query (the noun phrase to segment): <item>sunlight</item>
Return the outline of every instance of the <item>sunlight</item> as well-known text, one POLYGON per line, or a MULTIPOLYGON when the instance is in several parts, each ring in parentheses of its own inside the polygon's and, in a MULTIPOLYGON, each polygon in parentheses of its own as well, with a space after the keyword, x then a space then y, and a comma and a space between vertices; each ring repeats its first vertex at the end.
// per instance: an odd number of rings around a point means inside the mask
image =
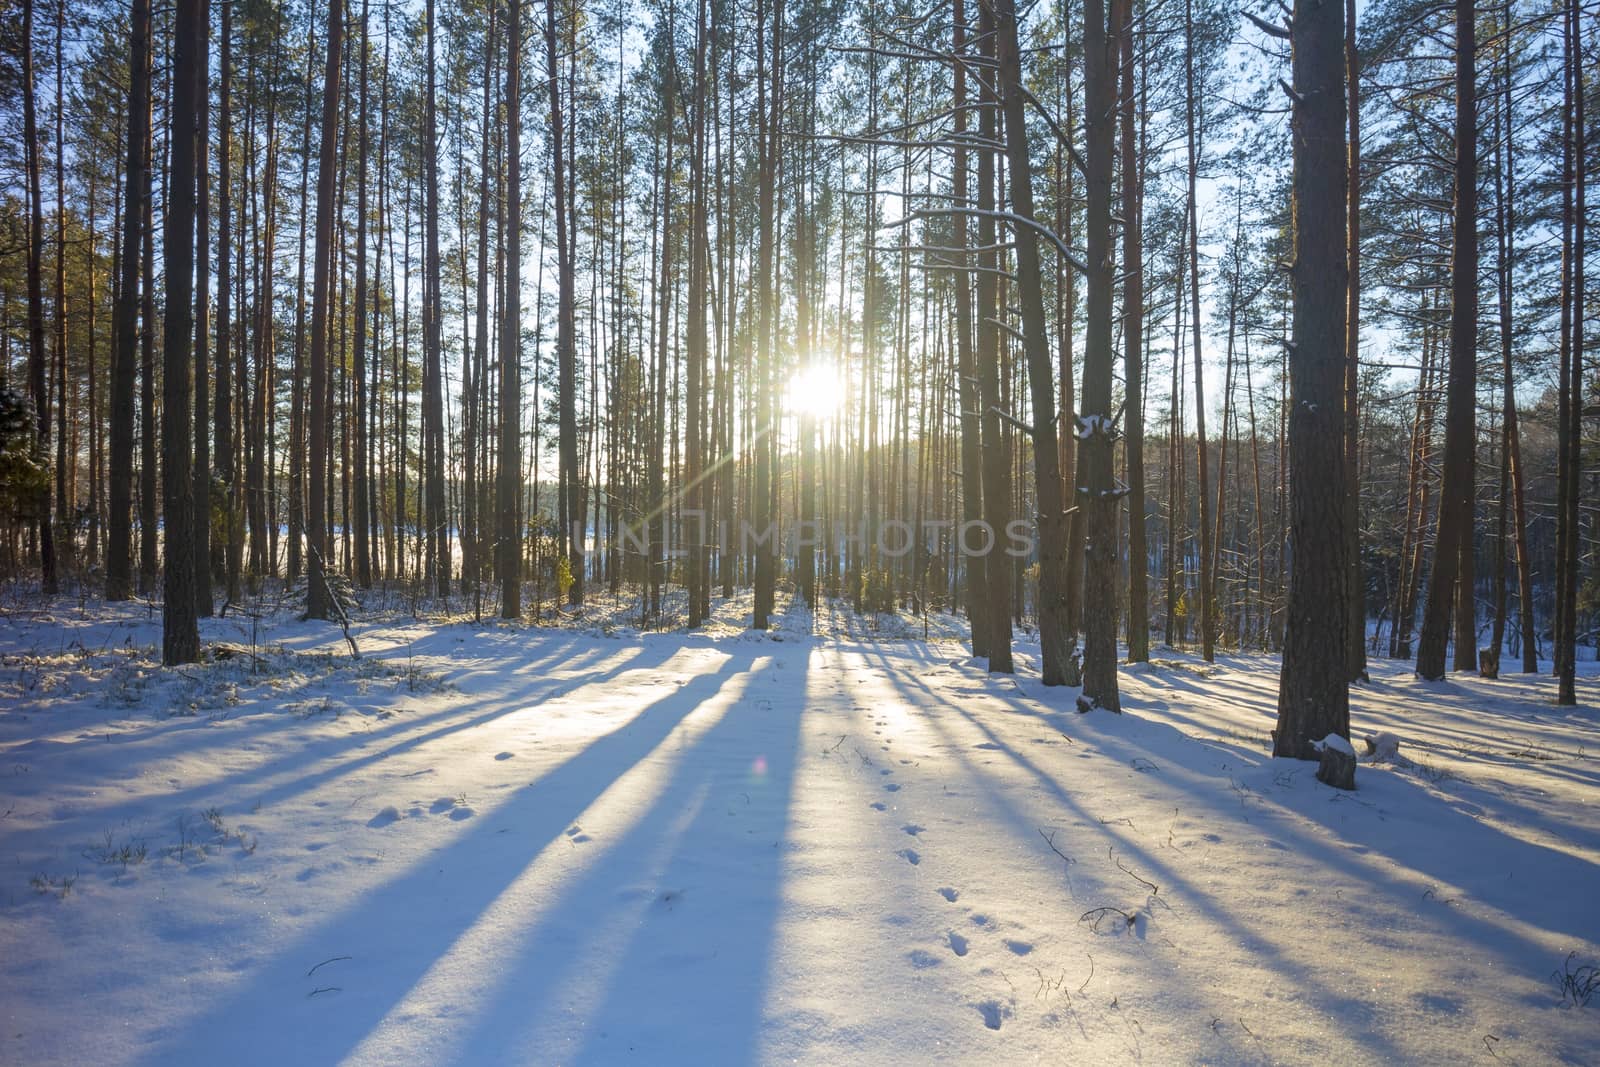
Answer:
POLYGON ((847 386, 838 368, 830 363, 816 363, 804 368, 791 377, 785 390, 784 411, 797 416, 809 416, 819 421, 827 421, 837 416, 843 408, 847 386))

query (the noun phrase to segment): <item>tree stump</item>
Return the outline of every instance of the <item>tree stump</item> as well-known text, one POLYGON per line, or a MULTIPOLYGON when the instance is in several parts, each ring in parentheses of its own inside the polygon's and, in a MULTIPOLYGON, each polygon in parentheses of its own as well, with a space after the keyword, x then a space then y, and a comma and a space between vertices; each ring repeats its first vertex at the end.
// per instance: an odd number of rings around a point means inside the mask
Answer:
POLYGON ((1500 656, 1498 648, 1480 648, 1478 655, 1480 677, 1487 679, 1498 679, 1500 656))
POLYGON ((1334 733, 1314 744, 1321 754, 1320 765, 1316 775, 1317 779, 1337 789, 1353 791, 1355 787, 1355 771, 1357 762, 1354 750, 1348 741, 1334 733))

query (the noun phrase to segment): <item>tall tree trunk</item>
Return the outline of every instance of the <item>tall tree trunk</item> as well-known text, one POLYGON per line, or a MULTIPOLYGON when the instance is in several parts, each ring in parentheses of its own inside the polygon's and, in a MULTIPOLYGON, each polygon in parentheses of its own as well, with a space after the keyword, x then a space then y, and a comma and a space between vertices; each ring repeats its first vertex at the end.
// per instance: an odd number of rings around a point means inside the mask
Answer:
POLYGON ((155 379, 155 344, 156 332, 154 246, 154 178, 157 168, 154 147, 153 106, 150 120, 151 143, 147 145, 142 231, 143 285, 141 296, 140 378, 140 509, 139 590, 146 595, 153 595, 158 569, 157 469, 155 379))
POLYGON ((423 153, 424 175, 424 299, 423 464, 425 583, 442 598, 449 594, 451 548, 444 463, 445 443, 442 343, 442 290, 439 233, 440 200, 439 196, 437 110, 437 17, 435 0, 428 0, 426 8, 428 62, 424 110, 423 153))
POLYGON ((194 463, 192 476, 193 484, 194 545, 193 564, 196 609, 201 618, 213 615, 210 545, 211 424, 209 379, 210 375, 210 211, 209 138, 210 117, 209 66, 210 28, 208 12, 200 27, 199 60, 197 67, 194 186, 195 210, 194 254, 195 266, 193 398, 194 463))
POLYGON ((309 380, 308 516, 305 529, 309 570, 306 617, 325 620, 333 609, 327 576, 327 512, 328 426, 327 399, 330 296, 337 173, 336 160, 339 131, 339 104, 344 12, 342 0, 329 0, 320 140, 314 248, 309 380))
POLYGON ((1123 327, 1125 399, 1125 430, 1124 449, 1127 473, 1129 528, 1129 613, 1127 635, 1130 661, 1143 662, 1149 659, 1148 560, 1145 492, 1142 334, 1144 310, 1142 228, 1143 170, 1136 133, 1135 33, 1131 3, 1124 7, 1121 24, 1113 28, 1120 38, 1121 66, 1120 123, 1121 133, 1121 210, 1123 218, 1123 327))
MULTIPOLYGON (((289 497, 287 510, 288 536, 285 571, 291 581, 301 573, 305 524, 306 456, 308 438, 306 420, 307 395, 305 342, 307 333, 305 321, 307 306, 305 278, 307 223, 311 213, 308 209, 312 116, 315 111, 314 86, 314 45, 308 45, 305 78, 305 103, 300 153, 302 165, 299 187, 299 223, 296 289, 296 313, 291 376, 290 444, 288 461, 289 497)), ((230 587, 234 584, 233 563, 230 557, 230 587)), ((242 473, 235 462, 235 478, 242 473)), ((231 522, 238 523, 241 517, 235 514, 231 522)), ((403 505, 403 489, 397 493, 403 505)), ((241 381, 239 387, 242 397, 244 385, 241 381)))
POLYGON ((1558 391, 1558 481, 1556 582, 1557 586, 1553 656, 1558 685, 1557 704, 1575 705, 1576 615, 1580 561, 1580 483, 1582 476, 1582 441, 1585 297, 1584 274, 1586 164, 1580 11, 1576 0, 1568 0, 1564 8, 1563 194, 1560 380, 1558 391))
MULTIPOLYGON (((1038 515, 1036 532, 1040 571, 1037 613, 1040 631, 1042 683, 1047 686, 1077 683, 1077 671, 1072 659, 1076 639, 1069 625, 1065 592, 1066 572, 1067 517, 1063 502, 1055 401, 1055 385, 1046 324, 1037 233, 1035 229, 1030 154, 1027 134, 1018 37, 1013 0, 996 0, 997 74, 1002 99, 1012 210, 1020 219, 1012 226, 1023 329, 1023 344, 1032 408, 1032 447, 1038 515)), ((1109 371, 1111 345, 1108 336, 1104 361, 1109 371)), ((1107 205, 1109 217, 1109 163, 1107 159, 1107 205)))
POLYGON ((1212 522, 1208 467, 1208 445, 1206 429, 1206 404, 1203 385, 1202 339, 1198 239, 1198 215, 1197 184, 1200 150, 1196 111, 1197 103, 1194 79, 1194 62, 1192 0, 1186 0, 1186 47, 1185 51, 1188 206, 1188 251, 1190 276, 1191 324, 1194 370, 1196 443, 1199 506, 1199 572, 1198 607, 1203 658, 1209 662, 1214 660, 1215 644, 1214 563, 1212 548, 1212 522))
POLYGON ((106 570, 106 599, 113 601, 127 600, 132 592, 132 508, 134 429, 134 404, 143 207, 146 184, 145 172, 149 131, 149 97, 150 0, 133 0, 130 28, 128 118, 122 241, 119 255, 121 275, 114 312, 111 373, 106 570))
POLYGON ((692 628, 700 626, 705 618, 701 600, 701 573, 707 524, 701 480, 703 465, 702 435, 707 338, 707 274, 705 164, 706 136, 706 90, 707 0, 700 0, 697 11, 694 57, 690 155, 690 208, 688 282, 688 320, 686 324, 686 407, 684 488, 687 538, 687 565, 688 625, 692 628))
POLYGON ((170 124, 170 182, 163 234, 166 292, 163 355, 162 464, 164 539, 163 662, 166 667, 199 660, 195 572, 192 358, 194 320, 193 293, 197 125, 201 88, 207 84, 204 29, 208 21, 205 0, 176 0, 170 124))
POLYGON ((73 481, 76 452, 68 446, 72 419, 69 392, 68 308, 66 290, 66 229, 64 116, 67 98, 63 92, 66 5, 58 0, 56 8, 55 59, 55 150, 56 244, 54 290, 54 359, 57 417, 60 428, 55 440, 55 520, 58 526, 59 539, 53 546, 60 558, 57 567, 63 562, 70 568, 74 552, 73 481))
POLYGON ((1443 679, 1453 605, 1459 600, 1455 670, 1472 667, 1475 648, 1461 648, 1461 637, 1473 635, 1474 596, 1472 563, 1478 267, 1475 52, 1475 0, 1456 0, 1456 121, 1455 196, 1451 274, 1452 297, 1443 467, 1435 553, 1418 645, 1417 673, 1427 680, 1443 679))
MULTIPOLYGON (((216 461, 227 501, 222 508, 222 567, 226 573, 224 593, 227 603, 236 603, 240 597, 238 578, 243 568, 243 517, 238 512, 238 484, 244 473, 239 468, 234 433, 234 91, 234 5, 226 0, 221 6, 221 52, 218 69, 218 154, 216 158, 218 197, 218 225, 216 229, 216 365, 216 461)), ((290 502, 291 560, 299 560, 298 509, 290 502)), ((299 393, 299 334, 296 330, 296 371, 293 388, 299 393)), ((293 462, 303 462, 296 447, 293 462)), ((310 110, 307 106, 306 126, 310 129, 310 110)), ((307 278, 301 269, 301 292, 307 278)), ((291 577, 298 573, 298 566, 291 565, 291 577)), ((307 200, 301 195, 302 214, 307 200)))
MULTIPOLYGON (((47 463, 50 450, 51 404, 48 387, 42 278, 43 221, 33 56, 34 0, 24 0, 22 24, 22 68, 24 123, 24 162, 28 198, 29 228, 26 268, 28 300, 29 377, 34 403, 37 457, 47 463)), ((35 501, 35 516, 44 594, 53 596, 59 588, 52 524, 50 488, 47 482, 40 486, 35 501)))
MULTIPOLYGON (((545 33, 550 111, 551 177, 555 191, 554 209, 558 248, 558 446, 565 518, 574 524, 582 509, 576 418, 575 234, 570 233, 569 188, 565 179, 567 150, 561 95, 556 0, 547 0, 545 33)), ((580 605, 583 601, 584 538, 582 529, 563 530, 572 583, 568 593, 569 604, 580 605)))
POLYGON ((371 551, 369 536, 368 493, 368 439, 365 415, 368 404, 366 360, 368 285, 367 261, 369 124, 368 119, 369 13, 367 0, 362 1, 357 114, 358 135, 356 265, 354 323, 354 345, 350 360, 353 373, 354 415, 353 421, 354 455, 351 476, 352 512, 346 522, 353 525, 353 543, 356 582, 360 588, 370 588, 372 584, 371 551))
MULTIPOLYGON (((1112 379, 1115 356, 1112 332, 1112 302, 1115 268, 1111 234, 1111 180, 1115 147, 1113 125, 1117 99, 1117 34, 1108 33, 1105 0, 1086 0, 1084 10, 1086 248, 1088 264, 1083 386, 1077 430, 1079 441, 1078 505, 1085 509, 1086 537, 1084 595, 1084 672, 1080 707, 1121 711, 1117 676, 1119 496, 1113 472, 1114 435, 1112 379)), ((1127 0, 1111 0, 1110 26, 1120 27, 1128 16, 1127 0)))
POLYGON ((499 340, 499 440, 496 483, 496 564, 501 584, 501 616, 509 620, 521 617, 520 491, 521 487, 521 231, 522 209, 520 124, 522 19, 519 0, 507 3, 505 22, 507 47, 505 93, 506 123, 506 171, 505 280, 502 298, 503 314, 499 340))
MULTIPOLYGON (((1000 101, 990 78, 979 82, 979 140, 977 206, 978 210, 977 351, 983 463, 983 504, 985 524, 985 580, 988 588, 987 623, 990 673, 1014 673, 1011 640, 1012 596, 1007 574, 1008 560, 998 549, 1011 513, 1011 478, 1002 425, 1000 308, 995 220, 996 198, 995 152, 990 148, 999 138, 997 117, 1000 101)), ((995 0, 979 0, 978 56, 986 68, 995 61, 995 0)))
MULTIPOLYGON (((963 572, 963 598, 970 624, 972 655, 987 658, 989 654, 988 594, 985 556, 967 550, 963 532, 978 528, 984 517, 982 477, 981 403, 973 344, 971 256, 963 251, 953 270, 960 435, 962 522, 955 541, 963 572)), ((954 67, 955 148, 953 167, 953 193, 958 209, 971 204, 968 182, 968 155, 965 143, 968 104, 965 63, 954 67)), ((954 54, 965 57, 967 48, 965 0, 953 0, 954 54)), ((966 214, 954 215, 955 246, 965 250, 969 243, 970 228, 966 214)))
MULTIPOLYGON (((1497 250, 1496 281, 1502 380, 1501 472, 1495 569, 1495 618, 1492 644, 1497 669, 1503 651, 1507 618, 1507 526, 1509 521, 1517 571, 1523 672, 1537 673, 1537 633, 1534 625, 1530 562, 1528 554, 1524 473, 1520 444, 1519 415, 1514 389, 1512 288, 1516 261, 1515 232, 1515 147, 1509 132, 1514 129, 1513 88, 1510 41, 1502 45, 1503 64, 1497 119, 1495 185, 1497 250)), ((1502 33, 1509 33, 1511 15, 1509 1, 1504 10, 1502 33)))
POLYGON ((1293 102, 1293 322, 1289 361, 1290 550, 1294 561, 1289 575, 1283 655, 1273 755, 1304 759, 1317 758, 1313 743, 1332 733, 1348 737, 1347 596, 1345 467, 1342 441, 1346 322, 1346 183, 1343 4, 1296 0, 1292 17, 1293 102))
POLYGON ((1355 0, 1345 0, 1345 73, 1347 92, 1348 143, 1346 224, 1347 278, 1344 449, 1346 473, 1346 529, 1348 577, 1348 672, 1351 682, 1367 678, 1366 639, 1367 622, 1365 569, 1362 561, 1360 527, 1360 429, 1359 394, 1361 254, 1360 203, 1361 196, 1360 111, 1360 58, 1358 49, 1355 0))
MULTIPOLYGON (((491 150, 491 130, 497 127, 498 115, 495 109, 496 33, 500 5, 490 5, 485 58, 480 161, 476 274, 476 307, 472 359, 463 358, 463 473, 468 490, 465 499, 462 536, 463 584, 476 595, 480 583, 482 564, 482 513, 476 505, 478 498, 480 435, 485 436, 482 449, 486 451, 486 432, 479 424, 479 393, 487 392, 486 374, 490 327, 489 294, 490 284, 489 245, 491 150)), ((497 199, 495 213, 499 219, 504 213, 497 199)))
POLYGON ((782 0, 772 0, 770 48, 758 14, 758 78, 763 78, 758 89, 759 129, 757 307, 756 446, 753 515, 756 532, 753 628, 766 630, 774 604, 776 572, 776 515, 772 504, 776 486, 776 426, 774 389, 776 314, 774 295, 776 240, 775 211, 781 139, 784 10, 782 0))

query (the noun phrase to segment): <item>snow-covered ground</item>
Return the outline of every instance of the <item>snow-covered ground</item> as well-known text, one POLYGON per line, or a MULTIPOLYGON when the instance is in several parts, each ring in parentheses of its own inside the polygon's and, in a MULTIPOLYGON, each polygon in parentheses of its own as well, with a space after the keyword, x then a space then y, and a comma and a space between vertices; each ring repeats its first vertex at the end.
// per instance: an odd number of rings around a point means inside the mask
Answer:
POLYGON ((1578 1008, 1570 995, 1600 960, 1600 683, 1585 662, 1578 709, 1555 708, 1549 677, 1419 683, 1405 665, 1380 662, 1353 695, 1355 733, 1395 732, 1412 764, 1362 764, 1355 794, 1316 783, 1313 765, 1268 759, 1278 661, 1264 656, 1222 656, 1214 667, 1175 653, 1123 674, 1126 715, 1073 712, 1074 691, 1040 688, 1033 647, 1023 644, 1017 678, 989 676, 965 654, 953 619, 863 621, 791 610, 772 635, 741 632, 727 620, 703 635, 634 633, 625 627, 536 629, 386 618, 356 627, 364 658, 352 662, 336 628, 278 618, 252 637, 248 620, 208 620, 206 640, 244 646, 228 659, 172 672, 156 667, 158 626, 142 608, 61 600, 49 611, 0 614, 0 1061, 8 1064, 655 1063, 1576 1063, 1600 1061, 1600 995, 1578 1008))

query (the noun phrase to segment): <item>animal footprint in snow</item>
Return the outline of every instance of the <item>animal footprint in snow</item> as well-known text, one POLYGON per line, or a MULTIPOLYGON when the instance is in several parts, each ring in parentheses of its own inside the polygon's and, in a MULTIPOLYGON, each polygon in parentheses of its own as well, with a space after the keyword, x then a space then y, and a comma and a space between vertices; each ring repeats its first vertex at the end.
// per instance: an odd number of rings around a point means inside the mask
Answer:
POLYGON ((950 949, 959 957, 964 957, 968 952, 968 942, 965 937, 952 931, 947 933, 950 949))
POLYGON ((913 849, 908 848, 897 851, 897 854, 903 857, 909 863, 914 866, 920 865, 920 854, 913 849))
POLYGON ((948 902, 954 903, 959 899, 959 891, 951 887, 941 887, 938 891, 941 896, 948 902))
POLYGON ((1005 947, 1017 956, 1024 956, 1030 953, 1033 949, 1033 945, 1028 942, 1017 940, 1009 939, 1004 941, 1005 947))
POLYGON ((930 968, 938 965, 940 961, 936 956, 924 950, 918 949, 908 954, 908 959, 914 967, 920 970, 930 968))
POLYGON ((494 758, 498 761, 510 760, 515 755, 508 751, 503 751, 496 754, 494 758))
POLYGON ((887 810, 887 805, 880 801, 878 802, 873 802, 870 806, 872 809, 881 812, 887 810))
POLYGON ((401 815, 395 806, 391 805, 385 807, 369 820, 367 826, 376 828, 389 825, 399 820, 401 815))
POLYGON ((996 1031, 1000 1030, 1005 1011, 999 1002, 990 1000, 974 1005, 982 1017, 987 1028, 996 1031))
POLYGON ((898 783, 890 783, 885 784, 884 789, 889 792, 897 792, 902 788, 898 783))
POLYGON ((902 827, 903 832, 912 836, 916 836, 925 831, 925 828, 916 824, 907 824, 902 827))
POLYGON ((575 844, 580 843, 591 841, 591 837, 581 830, 581 827, 575 824, 565 832, 566 837, 575 844))

